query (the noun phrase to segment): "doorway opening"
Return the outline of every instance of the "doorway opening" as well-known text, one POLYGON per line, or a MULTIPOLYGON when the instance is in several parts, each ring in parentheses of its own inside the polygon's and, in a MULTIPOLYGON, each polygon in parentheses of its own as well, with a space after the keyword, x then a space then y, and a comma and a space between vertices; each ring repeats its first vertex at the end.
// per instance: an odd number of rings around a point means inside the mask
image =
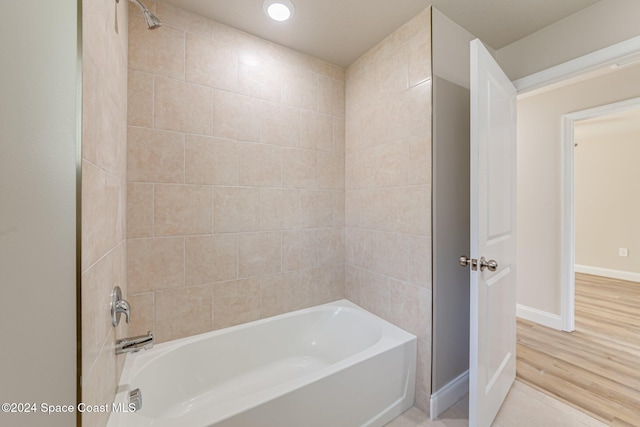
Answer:
MULTIPOLYGON (((635 267, 636 272, 629 271, 629 244, 618 245, 617 255, 610 256, 607 249, 613 239, 626 241, 630 236, 624 236, 624 224, 619 222, 626 214, 625 209, 633 199, 630 193, 624 194, 622 189, 618 190, 618 183, 626 187, 633 183, 619 182, 620 168, 604 163, 606 157, 614 156, 623 161, 629 161, 628 150, 634 148, 633 135, 640 136, 640 125, 636 124, 640 118, 640 97, 638 97, 567 114, 562 117, 563 195, 562 308, 562 330, 569 332, 575 330, 575 315, 576 273, 585 273, 626 280, 640 280, 640 266, 635 267), (616 122, 625 142, 614 145, 613 133, 616 122), (576 172, 578 172, 583 186, 576 191, 576 172), (620 210, 617 219, 611 218, 613 208, 620 210), (579 156, 581 170, 576 171, 576 156, 579 156), (596 189, 601 197, 599 201, 593 197, 596 189), (606 188, 606 182, 610 185, 616 183, 613 188, 606 188), (580 207, 580 211, 576 213, 576 202, 580 207), (578 237, 576 229, 583 230, 578 237), (625 262, 616 258, 627 258, 625 262), (610 174, 603 169, 608 167, 610 174), (602 144, 608 144, 605 150, 602 144), (616 206, 609 206, 614 201, 616 206)), ((636 227, 632 221, 626 222, 627 226, 636 227)), ((624 168, 632 173, 637 167, 624 168)))
MULTIPOLYGON (((535 235, 551 253, 535 260, 536 264, 520 262, 521 272, 534 276, 538 282, 555 281, 551 291, 541 289, 545 283, 536 288, 538 301, 548 302, 546 313, 538 313, 541 318, 550 320, 546 326, 524 320, 518 320, 518 378, 608 423, 624 423, 640 426, 640 395, 634 386, 640 379, 631 367, 640 355, 639 339, 614 339, 630 335, 629 328, 624 325, 623 313, 610 302, 620 298, 621 288, 610 287, 616 295, 609 301, 593 292, 604 290, 603 280, 583 272, 602 274, 602 270, 624 271, 622 265, 600 263, 605 257, 593 258, 581 248, 581 238, 586 240, 587 250, 595 246, 608 252, 606 242, 596 243, 593 237, 577 236, 581 228, 596 232, 603 226, 584 225, 584 213, 595 215, 601 206, 605 212, 613 206, 605 197, 614 192, 612 186, 593 173, 603 165, 591 163, 583 174, 591 178, 585 193, 591 196, 595 187, 602 186, 605 194, 590 201, 591 207, 581 207, 585 191, 576 182, 590 141, 583 134, 594 134, 593 129, 640 109, 640 95, 636 81, 624 83, 621 76, 637 76, 640 69, 636 63, 625 68, 600 70, 588 79, 573 80, 569 85, 545 90, 548 103, 543 107, 539 103, 533 108, 535 94, 525 98, 523 109, 549 112, 546 122, 538 122, 536 126, 546 126, 548 133, 533 136, 533 142, 539 144, 535 151, 524 149, 527 155, 539 155, 531 162, 529 170, 539 175, 531 183, 550 193, 532 201, 531 207, 540 209, 534 202, 551 211, 556 221, 548 224, 538 217, 537 233, 553 236, 547 241, 535 235), (603 329, 608 320, 618 321, 611 333, 603 329), (592 270, 584 269, 590 263, 592 270), (547 225, 551 230, 542 230, 547 225), (546 158, 544 164, 538 160, 546 158), (591 302, 584 302, 592 296, 591 302)), ((621 243, 628 236, 624 236, 615 243, 612 259, 619 262, 618 249, 627 249, 631 254, 631 244, 621 243)), ((609 155, 618 138, 605 137, 609 155)), ((601 153, 591 156, 595 162, 603 162, 605 155, 601 153)), ((620 197, 632 198, 634 192, 628 192, 620 197)), ((625 187, 633 188, 633 182, 624 182, 625 187)), ((529 131, 539 130, 529 124, 529 131)), ((614 220, 624 226, 625 220, 614 220)), ((625 160, 634 158, 627 153, 625 160)), ((610 170, 606 178, 614 174, 610 170)))

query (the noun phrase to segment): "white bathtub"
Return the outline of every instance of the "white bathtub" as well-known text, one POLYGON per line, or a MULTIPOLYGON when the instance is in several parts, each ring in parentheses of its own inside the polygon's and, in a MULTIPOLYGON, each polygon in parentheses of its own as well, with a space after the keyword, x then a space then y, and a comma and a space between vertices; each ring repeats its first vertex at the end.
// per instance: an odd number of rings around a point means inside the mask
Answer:
POLYGON ((112 412, 107 427, 206 427, 333 427, 382 426, 413 405, 416 362, 416 337, 345 300, 343 300, 157 345, 152 350, 128 354, 115 404, 127 402, 129 391, 139 387, 142 392, 142 409, 134 413, 112 412))

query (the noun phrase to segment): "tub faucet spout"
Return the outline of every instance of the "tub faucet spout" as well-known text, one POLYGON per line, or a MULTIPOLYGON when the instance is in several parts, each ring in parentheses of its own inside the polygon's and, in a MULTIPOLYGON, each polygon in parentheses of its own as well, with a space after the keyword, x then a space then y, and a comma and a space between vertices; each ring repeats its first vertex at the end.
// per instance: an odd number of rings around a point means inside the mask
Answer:
POLYGON ((154 341, 153 334, 149 330, 146 335, 137 336, 133 337, 120 339, 116 340, 115 347, 115 353, 119 354, 131 352, 137 352, 142 349, 147 350, 153 348, 154 341))

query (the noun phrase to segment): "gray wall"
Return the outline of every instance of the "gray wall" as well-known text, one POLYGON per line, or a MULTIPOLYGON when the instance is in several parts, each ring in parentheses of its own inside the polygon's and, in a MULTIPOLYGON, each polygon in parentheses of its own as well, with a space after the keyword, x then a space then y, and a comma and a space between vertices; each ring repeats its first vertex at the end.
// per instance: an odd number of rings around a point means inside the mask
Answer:
POLYGON ((434 9, 433 18, 433 71, 434 75, 433 90, 433 307, 433 336, 432 391, 437 392, 469 368, 469 269, 464 269, 457 264, 460 255, 468 255, 470 246, 470 207, 469 142, 470 136, 469 119, 469 60, 470 52, 469 43, 474 36, 434 9))
POLYGON ((433 262, 434 288, 433 372, 432 377, 433 390, 437 391, 468 369, 469 365, 469 270, 459 266, 458 259, 461 255, 468 255, 470 239, 469 172, 469 90, 436 76, 434 80, 434 115, 433 178, 434 182, 433 213, 434 258, 433 262))
MULTIPOLYGON (((77 35, 77 0, 3 2, 0 18, 0 151, 0 288, 2 292, 2 308, 0 312, 0 402, 28 402, 58 404, 76 404, 76 157, 78 116, 77 93, 77 35)), ((7 414, 0 411, 0 425, 23 426, 74 426, 75 414, 47 415, 39 412, 35 414, 7 414)))

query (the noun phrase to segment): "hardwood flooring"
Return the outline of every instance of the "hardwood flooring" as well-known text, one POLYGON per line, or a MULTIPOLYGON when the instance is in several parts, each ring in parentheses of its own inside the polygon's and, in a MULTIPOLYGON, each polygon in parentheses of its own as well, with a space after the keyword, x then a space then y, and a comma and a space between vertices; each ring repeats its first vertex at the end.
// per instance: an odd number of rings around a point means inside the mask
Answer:
POLYGON ((573 333, 560 332, 519 318, 517 324, 517 377, 524 382, 556 397, 563 401, 612 426, 640 426, 640 283, 630 282, 576 273, 576 329, 573 333))

